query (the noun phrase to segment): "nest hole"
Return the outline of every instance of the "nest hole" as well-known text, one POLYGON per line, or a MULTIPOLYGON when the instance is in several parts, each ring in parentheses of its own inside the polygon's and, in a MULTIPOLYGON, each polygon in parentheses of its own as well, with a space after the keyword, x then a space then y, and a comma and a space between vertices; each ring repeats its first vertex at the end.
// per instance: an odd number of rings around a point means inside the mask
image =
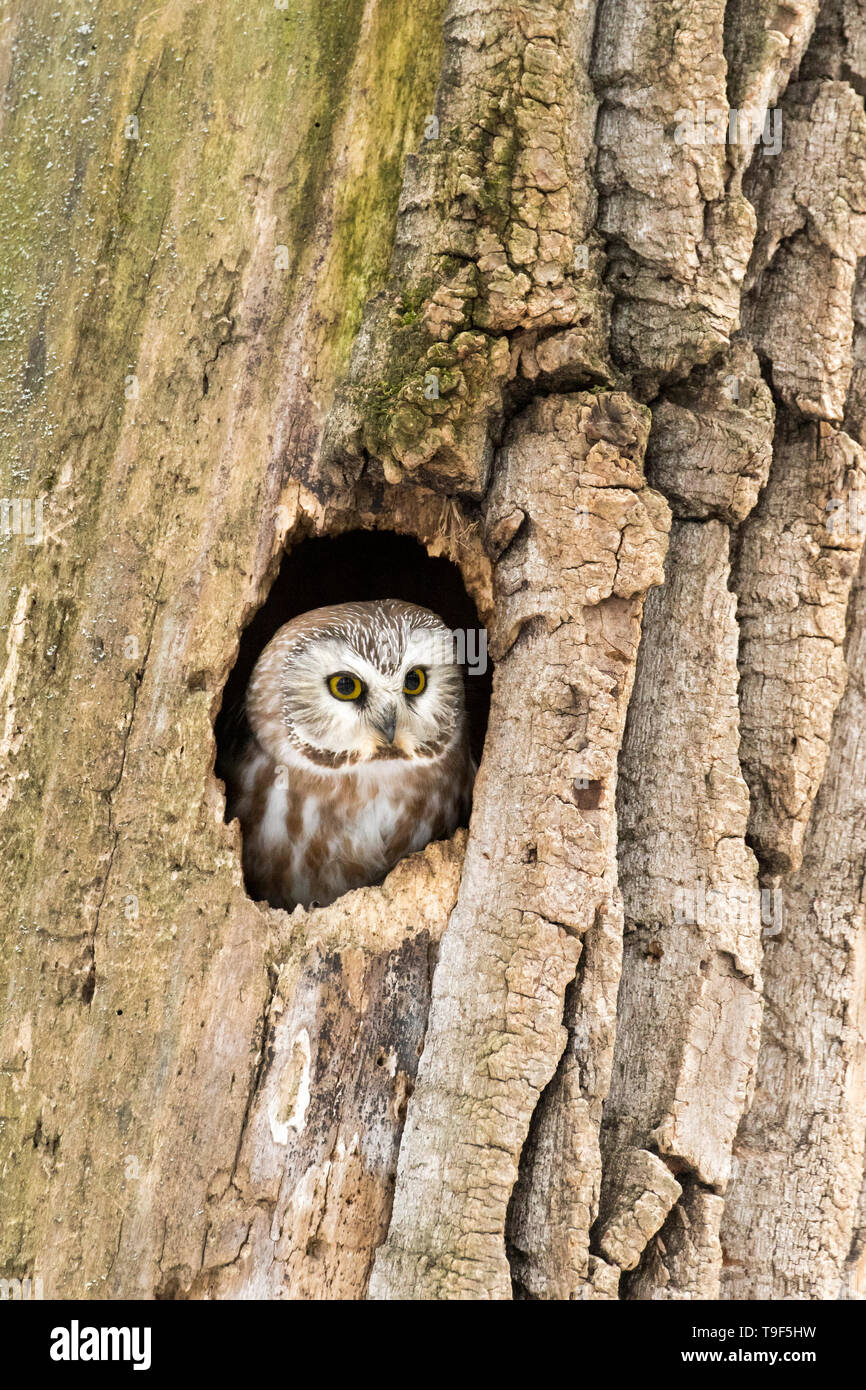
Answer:
POLYGON ((268 643, 285 623, 305 612, 325 605, 392 598, 414 603, 432 610, 456 633, 456 651, 463 662, 464 684, 471 747, 476 763, 480 762, 488 719, 492 682, 492 666, 486 653, 486 638, 475 603, 466 588, 458 565, 443 557, 432 557, 414 537, 386 531, 357 531, 339 535, 303 539, 286 553, 266 599, 246 627, 240 640, 237 658, 224 689, 221 707, 215 721, 216 773, 224 781, 237 740, 249 738, 244 711, 245 694, 256 662, 268 643))
MULTIPOLYGON (((224 688, 222 704, 215 723, 218 776, 221 758, 241 719, 246 689, 259 656, 279 628, 296 616, 322 606, 347 602, 395 598, 430 608, 454 631, 479 633, 482 629, 476 605, 467 591, 458 566, 444 557, 432 557, 413 537, 385 531, 356 531, 336 536, 306 538, 286 553, 268 596, 242 633, 237 659, 224 688)), ((467 711, 473 756, 480 762, 488 720, 492 682, 492 664, 488 658, 474 670, 464 668, 467 711)))

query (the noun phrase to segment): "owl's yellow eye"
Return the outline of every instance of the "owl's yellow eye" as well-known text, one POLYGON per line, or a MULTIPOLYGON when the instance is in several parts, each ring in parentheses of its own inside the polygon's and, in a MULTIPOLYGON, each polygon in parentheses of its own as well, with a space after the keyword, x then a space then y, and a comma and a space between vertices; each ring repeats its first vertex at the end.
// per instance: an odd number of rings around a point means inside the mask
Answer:
POLYGON ((328 687, 332 695, 336 698, 343 701, 353 701, 359 699, 365 687, 359 678, 349 673, 343 672, 328 677, 328 687))
POLYGON ((426 687, 426 675, 424 671, 421 667, 416 667, 409 670, 405 675, 403 690, 406 695, 417 695, 426 687))

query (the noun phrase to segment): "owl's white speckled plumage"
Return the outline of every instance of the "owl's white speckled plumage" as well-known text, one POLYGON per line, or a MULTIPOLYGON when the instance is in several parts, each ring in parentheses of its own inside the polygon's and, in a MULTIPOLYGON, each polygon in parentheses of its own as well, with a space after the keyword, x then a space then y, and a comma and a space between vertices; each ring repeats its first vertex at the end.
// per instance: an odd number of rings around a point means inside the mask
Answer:
POLYGON ((241 819, 245 873, 250 894, 280 907, 326 905, 348 890, 379 881, 400 858, 452 833, 467 815, 475 769, 469 749, 461 670, 454 657, 451 634, 441 619, 428 610, 397 600, 340 604, 303 614, 281 628, 260 656, 248 686, 245 708, 252 736, 228 772, 229 814, 241 819), (355 679, 361 686, 360 696, 341 699, 328 684, 340 676, 355 679), (424 686, 416 694, 405 688, 420 679, 424 686))

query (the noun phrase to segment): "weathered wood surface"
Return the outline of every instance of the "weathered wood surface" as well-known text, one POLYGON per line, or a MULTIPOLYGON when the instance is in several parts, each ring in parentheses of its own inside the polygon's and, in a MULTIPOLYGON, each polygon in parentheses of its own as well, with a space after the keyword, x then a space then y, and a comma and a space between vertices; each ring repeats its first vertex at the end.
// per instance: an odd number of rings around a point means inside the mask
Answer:
POLYGON ((3 256, 0 355, 4 583, 0 673, 3 945, 0 1033, 1 1275, 41 1277, 48 1297, 862 1298, 864 1283, 864 577, 866 402, 865 22, 859 0, 649 2, 460 0, 421 9, 384 0, 209 7, 178 0, 144 13, 123 1, 91 20, 26 0, 0 29, 3 256), (213 723, 244 627, 266 596, 285 544, 357 528, 401 531, 458 564, 499 663, 471 827, 323 911, 282 914, 248 901, 215 767, 213 723))

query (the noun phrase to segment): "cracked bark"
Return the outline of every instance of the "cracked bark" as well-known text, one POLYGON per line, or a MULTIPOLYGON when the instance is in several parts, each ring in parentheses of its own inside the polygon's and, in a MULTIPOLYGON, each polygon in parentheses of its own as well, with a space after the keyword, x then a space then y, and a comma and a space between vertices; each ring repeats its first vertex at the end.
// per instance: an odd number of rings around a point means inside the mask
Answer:
POLYGON ((511 1290, 504 1238, 508 1205, 531 1115, 564 1050, 563 1001, 579 959, 580 939, 599 914, 610 910, 615 887, 615 769, 619 732, 630 692, 644 592, 660 580, 668 512, 661 498, 645 486, 641 467, 649 420, 623 395, 550 396, 517 417, 509 428, 485 512, 485 534, 495 538, 494 615, 490 637, 498 674, 484 758, 476 786, 471 836, 458 901, 446 935, 434 983, 429 1033, 401 1146, 393 1218, 370 1283, 372 1297, 504 1297, 511 1290), (577 513, 586 521, 570 535, 563 522, 577 513), (513 535, 503 535, 503 521, 522 518, 513 535))
POLYGON ((8 168, 8 316, 1 346, 3 493, 44 500, 44 543, 4 534, 0 803, 4 824, 0 1140, 5 1179, 0 1274, 43 1277, 46 1296, 627 1299, 863 1297, 865 577, 858 566, 866 519, 866 201, 866 20, 860 0, 667 0, 663 3, 458 0, 423 10, 386 1, 294 5, 252 26, 236 4, 205 10, 187 0, 145 16, 123 0, 88 30, 41 4, 5 26, 0 61, 8 168), (406 533, 458 564, 499 664, 470 832, 400 864, 383 884, 291 918, 248 901, 214 763, 213 723, 242 630, 267 595, 285 545, 360 528, 406 533))

